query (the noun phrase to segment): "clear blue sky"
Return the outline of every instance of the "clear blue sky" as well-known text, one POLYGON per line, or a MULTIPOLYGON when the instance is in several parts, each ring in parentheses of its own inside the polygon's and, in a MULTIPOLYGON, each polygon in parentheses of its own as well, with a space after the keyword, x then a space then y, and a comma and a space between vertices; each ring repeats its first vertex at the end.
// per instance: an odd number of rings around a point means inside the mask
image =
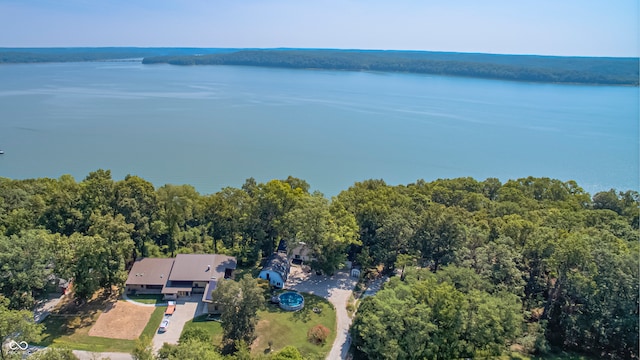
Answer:
POLYGON ((404 0, 0 0, 0 47, 116 46, 215 47, 295 47, 318 48, 402 49, 471 52, 601 56, 640 56, 638 0, 404 0))

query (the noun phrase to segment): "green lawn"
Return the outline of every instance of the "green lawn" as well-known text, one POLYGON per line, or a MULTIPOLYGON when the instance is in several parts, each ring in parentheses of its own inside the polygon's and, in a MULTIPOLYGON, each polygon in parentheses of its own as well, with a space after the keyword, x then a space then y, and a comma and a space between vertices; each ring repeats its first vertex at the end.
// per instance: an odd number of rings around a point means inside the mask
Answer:
POLYGON ((157 306, 151 316, 149 321, 141 334, 141 336, 147 335, 149 338, 153 338, 164 316, 164 314, 167 308, 166 306, 157 306))
POLYGON ((183 328, 183 332, 188 329, 193 328, 200 328, 205 330, 210 336, 212 340, 215 344, 219 344, 222 342, 223 332, 220 322, 206 320, 207 315, 201 315, 187 322, 183 328))
MULTIPOLYGON (((36 345, 44 346, 65 347, 76 350, 82 350, 94 352, 121 352, 130 353, 134 348, 135 344, 135 340, 127 340, 97 337, 88 335, 89 330, 99 316, 101 312, 96 312, 85 316, 60 316, 50 315, 43 323, 45 327, 43 340, 36 345)), ((149 320, 142 334, 152 337, 159 325, 165 311, 167 307, 156 307, 149 320)))
POLYGON ((297 347, 305 359, 324 359, 330 350, 336 335, 336 312, 332 305, 326 300, 314 295, 303 293, 305 304, 304 308, 296 312, 289 312, 282 310, 276 305, 267 305, 267 309, 258 312, 259 321, 256 332, 257 337, 252 347, 254 355, 263 354, 269 346, 269 341, 273 343, 272 350, 277 351, 288 345, 297 347), (330 329, 331 332, 325 344, 320 346, 310 343, 307 339, 307 331, 312 327, 321 324, 330 329), (311 310, 315 307, 322 309, 321 313, 317 314, 311 310))
POLYGON ((162 299, 162 295, 150 294, 141 294, 139 295, 127 295, 128 298, 134 301, 146 304, 157 304, 165 302, 162 299))

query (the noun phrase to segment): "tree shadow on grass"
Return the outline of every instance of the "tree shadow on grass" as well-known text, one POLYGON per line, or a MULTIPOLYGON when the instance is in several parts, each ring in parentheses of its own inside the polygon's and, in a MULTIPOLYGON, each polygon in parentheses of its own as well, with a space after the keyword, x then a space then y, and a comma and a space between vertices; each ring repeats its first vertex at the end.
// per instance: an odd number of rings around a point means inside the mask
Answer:
POLYGON ((298 321, 304 322, 304 323, 322 316, 322 312, 327 310, 331 305, 324 299, 320 297, 313 295, 305 293, 300 293, 304 298, 305 303, 303 308, 293 313, 293 318, 298 321))

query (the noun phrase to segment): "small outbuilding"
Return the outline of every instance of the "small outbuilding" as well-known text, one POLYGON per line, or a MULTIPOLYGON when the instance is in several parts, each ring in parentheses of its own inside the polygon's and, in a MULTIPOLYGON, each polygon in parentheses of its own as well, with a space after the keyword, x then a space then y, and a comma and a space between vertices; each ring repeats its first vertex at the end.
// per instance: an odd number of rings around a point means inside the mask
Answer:
POLYGON ((261 278, 269 281, 270 285, 279 288, 283 288, 288 276, 290 269, 289 261, 285 253, 280 252, 272 254, 268 261, 259 274, 259 278, 261 278))

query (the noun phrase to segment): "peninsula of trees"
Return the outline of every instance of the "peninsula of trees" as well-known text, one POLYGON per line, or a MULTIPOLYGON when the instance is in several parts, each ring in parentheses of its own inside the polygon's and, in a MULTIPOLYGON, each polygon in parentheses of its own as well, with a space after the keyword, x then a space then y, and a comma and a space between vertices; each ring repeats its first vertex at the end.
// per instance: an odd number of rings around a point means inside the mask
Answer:
POLYGON ((0 48, 0 63, 25 63, 103 61, 120 60, 141 61, 145 64, 167 63, 177 65, 227 65, 256 66, 301 69, 315 69, 412 73, 550 83, 569 83, 573 84, 639 86, 639 58, 572 57, 516 55, 414 51, 349 50, 306 49, 249 49, 217 48, 152 48, 110 47, 106 48, 0 48))
POLYGON ((399 72, 509 80, 533 82, 586 84, 599 85, 625 85, 638 86, 639 78, 639 58, 556 57, 552 56, 508 55, 413 51, 319 50, 283 50, 249 50, 227 53, 192 56, 172 56, 146 57, 142 62, 146 64, 165 63, 177 65, 236 65, 304 69, 318 69, 362 71, 399 72))
POLYGON ((590 196, 576 182, 532 177, 502 182, 494 178, 479 181, 471 178, 446 179, 393 186, 381 180, 360 181, 329 200, 319 193, 311 193, 307 181, 292 177, 260 183, 250 178, 239 188, 229 187, 211 195, 201 195, 190 185, 165 185, 157 188, 137 175, 114 181, 109 170, 97 170, 78 183, 72 176, 22 180, 0 179, 0 318, 25 317, 37 298, 45 295, 50 279, 57 277, 74 280, 75 296, 84 300, 101 288, 122 287, 133 259, 143 256, 170 257, 177 253, 218 253, 236 256, 240 266, 251 267, 272 253, 281 239, 292 245, 304 241, 318 258, 311 266, 331 274, 349 258, 367 273, 395 274, 379 293, 363 300, 356 313, 351 332, 357 358, 384 359, 489 357, 514 350, 539 354, 554 349, 567 349, 606 359, 637 359, 639 355, 639 194, 635 191, 603 191, 590 196))

